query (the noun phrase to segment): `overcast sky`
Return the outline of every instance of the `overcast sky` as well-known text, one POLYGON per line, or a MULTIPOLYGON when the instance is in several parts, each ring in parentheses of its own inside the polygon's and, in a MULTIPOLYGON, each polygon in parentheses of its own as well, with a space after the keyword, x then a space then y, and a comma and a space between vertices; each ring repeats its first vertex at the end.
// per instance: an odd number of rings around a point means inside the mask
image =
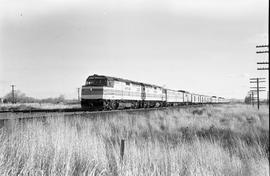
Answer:
POLYGON ((96 74, 101 74, 165 86, 172 89, 180 89, 202 94, 222 96, 228 98, 244 98, 249 88, 249 78, 258 76, 265 77, 267 71, 257 71, 256 62, 267 60, 267 54, 257 55, 255 45, 268 44, 268 0, 131 0, 84 0, 0 0, 0 97, 9 92, 11 84, 15 84, 16 88, 30 96, 40 98, 58 96, 63 93, 67 98, 77 98, 77 87, 81 87, 89 75, 96 74))

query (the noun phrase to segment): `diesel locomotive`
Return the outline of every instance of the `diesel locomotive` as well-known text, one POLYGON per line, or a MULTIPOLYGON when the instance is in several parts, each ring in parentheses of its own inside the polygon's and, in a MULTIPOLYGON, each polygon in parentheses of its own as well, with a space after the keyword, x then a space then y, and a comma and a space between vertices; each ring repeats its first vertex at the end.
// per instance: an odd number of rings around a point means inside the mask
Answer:
POLYGON ((222 97, 201 95, 182 90, 176 90, 166 89, 160 86, 133 81, 130 80, 95 74, 88 77, 86 81, 85 85, 82 86, 81 97, 81 108, 104 110, 108 110, 130 108, 147 108, 154 107, 175 106, 179 105, 200 104, 223 103, 228 103, 229 101, 222 97))

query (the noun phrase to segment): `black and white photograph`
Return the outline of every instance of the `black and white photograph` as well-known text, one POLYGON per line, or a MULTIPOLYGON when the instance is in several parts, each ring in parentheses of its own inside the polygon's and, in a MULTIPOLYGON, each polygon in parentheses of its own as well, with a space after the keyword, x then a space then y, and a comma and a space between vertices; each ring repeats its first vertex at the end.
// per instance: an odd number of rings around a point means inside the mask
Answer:
POLYGON ((269 13, 269 0, 0 0, 0 176, 269 176, 269 13))

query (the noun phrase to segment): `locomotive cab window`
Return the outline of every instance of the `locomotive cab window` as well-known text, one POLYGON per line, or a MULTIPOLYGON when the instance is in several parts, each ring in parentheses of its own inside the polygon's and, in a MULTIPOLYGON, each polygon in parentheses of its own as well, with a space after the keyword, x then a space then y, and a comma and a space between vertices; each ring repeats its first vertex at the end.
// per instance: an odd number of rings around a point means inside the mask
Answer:
POLYGON ((86 85, 93 86, 107 86, 107 80, 105 79, 99 79, 101 78, 96 79, 92 78, 93 79, 89 79, 86 81, 86 85))
POLYGON ((107 86, 110 87, 114 87, 114 81, 110 80, 107 81, 107 86))

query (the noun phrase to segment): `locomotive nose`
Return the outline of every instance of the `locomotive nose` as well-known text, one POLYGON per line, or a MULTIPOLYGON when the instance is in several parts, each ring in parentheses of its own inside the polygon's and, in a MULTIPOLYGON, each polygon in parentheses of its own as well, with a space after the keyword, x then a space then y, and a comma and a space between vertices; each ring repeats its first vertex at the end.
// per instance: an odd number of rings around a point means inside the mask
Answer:
POLYGON ((103 89, 104 91, 103 87, 96 88, 88 87, 83 87, 82 90, 82 95, 102 95, 103 93, 103 89))

